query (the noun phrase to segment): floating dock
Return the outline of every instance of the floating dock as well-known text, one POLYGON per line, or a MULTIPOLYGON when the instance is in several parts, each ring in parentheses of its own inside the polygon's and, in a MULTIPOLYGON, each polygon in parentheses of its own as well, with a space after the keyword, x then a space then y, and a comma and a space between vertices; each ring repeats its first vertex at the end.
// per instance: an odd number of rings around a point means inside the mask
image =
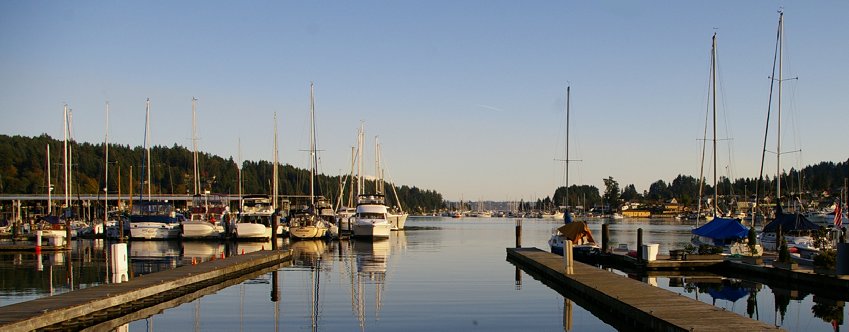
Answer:
POLYGON ((124 283, 106 284, 24 302, 0 307, 0 331, 60 330, 78 329, 108 321, 136 311, 170 301, 241 276, 283 263, 291 260, 291 252, 266 250, 205 262, 201 264, 184 266, 170 270, 141 276, 124 283))
POLYGON ((562 293, 618 329, 664 331, 780 331, 780 328, 739 315, 693 299, 588 265, 574 261, 571 273, 566 275, 564 257, 534 248, 507 248, 507 260, 542 282, 562 293))
POLYGON ((42 245, 38 250, 36 245, 32 243, 2 243, 0 246, 0 251, 17 252, 27 252, 40 251, 44 252, 61 251, 67 251, 71 250, 70 246, 66 246, 64 245, 60 246, 42 245))

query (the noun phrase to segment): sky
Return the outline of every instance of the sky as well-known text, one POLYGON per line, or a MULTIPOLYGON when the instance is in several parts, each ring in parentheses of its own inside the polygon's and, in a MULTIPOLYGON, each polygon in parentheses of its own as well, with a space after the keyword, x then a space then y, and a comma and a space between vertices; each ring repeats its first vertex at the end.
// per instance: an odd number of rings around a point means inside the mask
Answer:
MULTIPOLYGON (((448 200, 533 200, 551 195, 564 182, 566 135, 566 87, 570 85, 569 184, 604 187, 602 178, 613 177, 622 187, 633 183, 640 192, 657 180, 671 181, 679 174, 698 176, 708 106, 711 35, 718 34, 717 170, 731 178, 759 176, 779 9, 785 11, 784 78, 782 100, 782 151, 802 151, 781 155, 782 169, 829 161, 845 161, 848 156, 845 131, 849 118, 849 1, 275 1, 0 1, 0 134, 62 138, 62 113, 65 103, 73 110, 73 136, 77 141, 102 142, 106 131, 105 103, 110 102, 109 142, 135 146, 144 144, 145 99, 151 98, 151 142, 156 145, 192 147, 191 99, 198 98, 197 123, 199 149, 221 156, 254 160, 272 160, 274 119, 277 114, 281 162, 308 168, 310 82, 315 82, 315 122, 320 160, 319 171, 332 175, 348 173, 358 126, 365 125, 365 173, 374 173, 374 138, 379 136, 386 175, 389 181, 438 191, 448 200)), ((775 152, 776 124, 773 116, 767 150, 775 152)), ((767 153, 766 169, 775 174, 775 155, 767 153)))

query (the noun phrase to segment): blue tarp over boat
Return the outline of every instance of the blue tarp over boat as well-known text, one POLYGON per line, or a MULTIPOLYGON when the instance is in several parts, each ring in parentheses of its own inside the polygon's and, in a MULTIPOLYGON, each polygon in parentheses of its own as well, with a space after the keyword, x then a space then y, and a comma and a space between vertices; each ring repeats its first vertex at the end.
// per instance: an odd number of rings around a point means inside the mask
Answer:
POLYGON ((736 219, 715 217, 712 221, 698 228, 691 230, 693 234, 718 240, 737 239, 741 239, 747 237, 748 233, 748 228, 744 226, 736 219))
POLYGON ((814 231, 820 229, 820 227, 812 222, 802 215, 798 214, 785 214, 779 205, 776 208, 775 218, 763 227, 763 232, 777 232, 778 227, 780 226, 783 232, 795 232, 814 231))

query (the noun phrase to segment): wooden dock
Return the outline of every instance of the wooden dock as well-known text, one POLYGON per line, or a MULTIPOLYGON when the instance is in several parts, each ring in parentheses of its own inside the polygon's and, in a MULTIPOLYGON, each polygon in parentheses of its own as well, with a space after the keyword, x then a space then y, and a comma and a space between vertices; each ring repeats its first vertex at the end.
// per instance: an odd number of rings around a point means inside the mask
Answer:
MULTIPOLYGON (((0 251, 19 252, 32 252, 36 251, 36 245, 30 242, 31 243, 4 243, 0 244, 0 251)), ((40 249, 42 252, 57 251, 67 251, 71 250, 70 246, 60 246, 42 245, 40 249)))
POLYGON ((534 248, 507 248, 507 259, 521 269, 575 301, 618 329, 664 331, 777 331, 781 329, 693 299, 588 265, 576 261, 570 274, 565 273, 564 257, 534 248))
POLYGON ((5 331, 57 330, 78 329, 114 319, 135 311, 167 302, 229 280, 291 260, 291 252, 266 250, 205 262, 201 264, 184 266, 170 270, 137 277, 125 283, 102 285, 6 306, 0 307, 0 330, 5 331))

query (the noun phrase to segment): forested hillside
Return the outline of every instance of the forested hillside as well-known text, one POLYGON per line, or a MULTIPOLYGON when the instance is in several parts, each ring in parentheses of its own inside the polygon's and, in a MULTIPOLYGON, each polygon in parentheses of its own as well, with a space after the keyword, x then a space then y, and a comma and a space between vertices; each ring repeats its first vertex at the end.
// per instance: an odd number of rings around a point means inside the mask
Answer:
MULTIPOLYGON (((64 194, 63 150, 65 143, 44 134, 37 137, 29 137, 0 135, 0 194, 47 194, 47 151, 49 145, 50 157, 50 182, 54 188, 53 193, 59 195, 64 194)), ((193 194, 193 159, 191 150, 175 145, 171 147, 155 146, 151 148, 150 174, 153 194, 193 194)), ((104 144, 71 143, 72 183, 72 193, 97 195, 104 187, 104 144)), ((109 144, 109 173, 108 186, 110 194, 135 192, 139 191, 143 160, 143 148, 114 144, 109 144)), ((203 188, 212 192, 232 194, 238 193, 238 170, 236 161, 205 153, 199 153, 200 179, 203 188)), ((243 193, 271 193, 273 164, 267 161, 244 161, 242 165, 243 193)), ((442 207, 442 196, 438 192, 403 185, 395 188, 405 210, 414 211, 429 211, 442 207)), ((281 164, 280 193, 284 195, 303 195, 309 193, 309 171, 281 164)), ((320 174, 316 177, 318 194, 334 199, 338 198, 340 177, 320 174)), ((389 192, 387 198, 389 205, 394 205, 394 195, 389 192)), ((387 183, 386 188, 391 192, 391 184, 387 183)))

